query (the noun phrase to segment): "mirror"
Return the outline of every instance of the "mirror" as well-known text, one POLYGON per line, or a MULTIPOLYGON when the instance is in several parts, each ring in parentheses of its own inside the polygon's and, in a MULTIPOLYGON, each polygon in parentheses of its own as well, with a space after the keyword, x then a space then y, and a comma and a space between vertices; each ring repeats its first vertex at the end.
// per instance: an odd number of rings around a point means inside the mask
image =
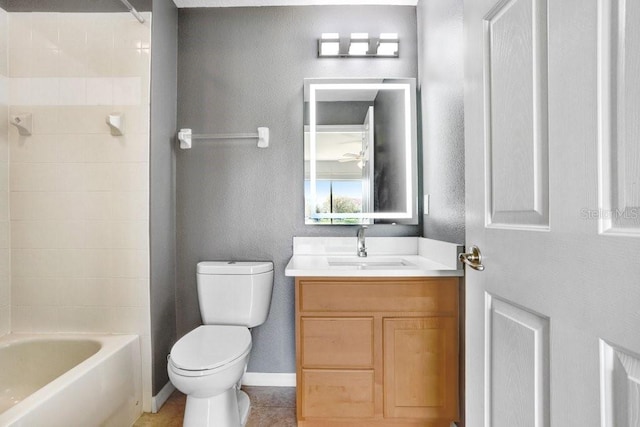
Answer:
POLYGON ((417 163, 415 79, 304 79, 304 154, 305 224, 356 224, 389 223, 417 224, 417 163))

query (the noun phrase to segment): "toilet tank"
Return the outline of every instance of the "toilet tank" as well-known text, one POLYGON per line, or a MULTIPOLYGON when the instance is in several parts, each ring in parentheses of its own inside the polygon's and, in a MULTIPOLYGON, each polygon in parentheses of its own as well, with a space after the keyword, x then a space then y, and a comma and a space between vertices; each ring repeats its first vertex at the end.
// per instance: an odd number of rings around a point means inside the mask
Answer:
POLYGON ((205 261, 197 264, 197 291, 202 320, 204 324, 236 325, 250 327, 258 326, 265 322, 269 311, 273 286, 273 263, 261 261, 205 261))

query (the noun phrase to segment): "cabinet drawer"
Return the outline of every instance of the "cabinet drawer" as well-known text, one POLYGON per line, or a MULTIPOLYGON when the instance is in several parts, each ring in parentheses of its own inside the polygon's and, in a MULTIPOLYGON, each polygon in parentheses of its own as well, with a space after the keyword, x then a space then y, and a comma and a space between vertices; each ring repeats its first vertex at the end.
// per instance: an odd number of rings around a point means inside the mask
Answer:
POLYGON ((344 278, 336 279, 324 279, 302 278, 299 282, 299 309, 302 313, 306 311, 319 312, 387 312, 391 311, 436 313, 456 316, 458 303, 458 278, 420 278, 348 279, 344 278))
POLYGON ((301 335, 302 367, 307 368, 311 367, 336 368, 373 368, 373 317, 353 318, 327 318, 302 317, 300 321, 301 335))
POLYGON ((370 370, 359 371, 351 370, 310 370, 302 369, 302 413, 302 417, 344 418, 372 417, 374 413, 374 372, 370 370))

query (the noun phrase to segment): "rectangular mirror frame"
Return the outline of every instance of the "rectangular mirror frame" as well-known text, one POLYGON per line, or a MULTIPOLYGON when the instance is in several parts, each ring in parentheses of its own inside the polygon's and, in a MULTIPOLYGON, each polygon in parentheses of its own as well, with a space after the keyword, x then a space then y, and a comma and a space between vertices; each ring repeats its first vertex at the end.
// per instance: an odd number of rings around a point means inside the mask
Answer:
POLYGON ((417 224, 417 153, 416 94, 415 79, 363 79, 353 78, 351 79, 305 79, 305 102, 308 102, 309 155, 309 178, 310 184, 308 205, 309 201, 312 206, 316 206, 317 190, 316 150, 318 126, 316 118, 317 101, 319 96, 326 91, 349 90, 394 90, 403 92, 404 123, 405 169, 404 173, 406 186, 405 202, 406 210, 394 212, 329 213, 317 213, 310 217, 305 216, 305 223, 310 224, 324 225, 320 223, 309 222, 310 219, 358 219, 363 225, 379 219, 392 220, 406 224, 417 224))

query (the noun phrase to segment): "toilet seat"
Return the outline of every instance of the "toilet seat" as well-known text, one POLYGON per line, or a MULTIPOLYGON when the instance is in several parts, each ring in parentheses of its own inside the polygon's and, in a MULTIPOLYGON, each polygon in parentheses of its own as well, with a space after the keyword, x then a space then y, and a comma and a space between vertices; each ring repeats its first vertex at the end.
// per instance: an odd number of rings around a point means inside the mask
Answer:
POLYGON ((203 325, 188 333, 175 343, 170 352, 169 363, 176 374, 188 376, 199 376, 208 375, 246 355, 251 350, 251 335, 248 328, 242 326, 220 325, 203 325))

